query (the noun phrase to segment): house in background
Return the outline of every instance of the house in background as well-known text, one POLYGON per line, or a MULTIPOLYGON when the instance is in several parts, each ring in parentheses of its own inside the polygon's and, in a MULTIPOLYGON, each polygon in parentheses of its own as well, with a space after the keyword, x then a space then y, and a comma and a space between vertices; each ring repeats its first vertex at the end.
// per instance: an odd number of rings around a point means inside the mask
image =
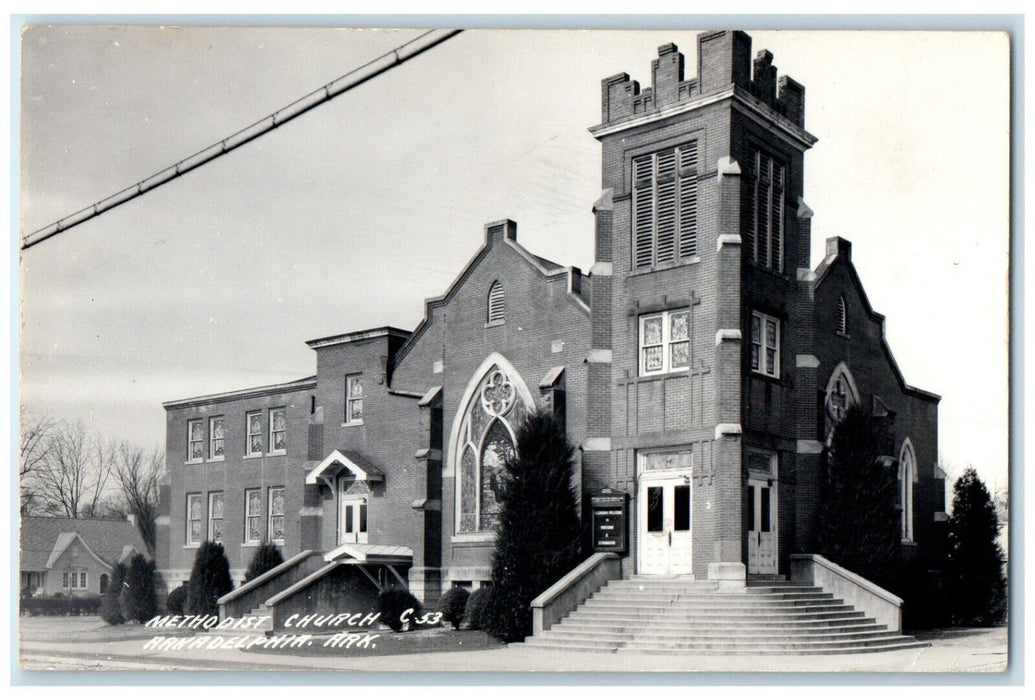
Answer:
POLYGON ((127 560, 135 554, 148 552, 134 522, 128 519, 95 520, 78 518, 22 516, 21 520, 20 543, 20 588, 22 596, 51 596, 57 593, 75 596, 98 596, 105 592, 116 564, 127 560))

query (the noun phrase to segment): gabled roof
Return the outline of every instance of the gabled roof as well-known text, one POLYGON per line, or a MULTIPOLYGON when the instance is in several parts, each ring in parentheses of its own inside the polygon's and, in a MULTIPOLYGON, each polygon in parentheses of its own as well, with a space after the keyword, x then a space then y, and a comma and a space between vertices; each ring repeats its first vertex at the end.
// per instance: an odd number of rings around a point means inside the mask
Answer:
POLYGON ((426 299, 424 317, 397 353, 395 360, 396 367, 419 339, 427 328, 434 308, 447 304, 471 273, 484 258, 493 245, 503 245, 509 247, 516 252, 538 273, 545 278, 553 278, 563 275, 568 275, 568 292, 566 296, 580 310, 588 316, 590 312, 588 300, 588 291, 582 292, 582 272, 576 267, 566 267, 531 253, 516 242, 516 223, 510 220, 503 220, 485 224, 485 242, 450 285, 443 295, 426 299), (499 243, 493 242, 493 230, 502 230, 499 243))
MULTIPOLYGON (((78 533, 72 532, 64 532, 59 535, 45 565, 48 570, 54 567, 64 553, 75 543, 85 551, 84 553, 90 555, 100 563, 111 566, 111 563, 106 561, 97 555, 82 538, 78 533)), ((73 548, 73 555, 77 549, 73 548)))
POLYGON ((326 458, 314 466, 305 477, 305 483, 309 485, 315 485, 338 474, 342 468, 348 469, 359 481, 384 481, 384 472, 357 452, 346 450, 333 450, 326 458))
POLYGON ((851 242, 839 237, 827 238, 827 254, 815 270, 815 289, 819 288, 829 276, 829 272, 837 265, 843 265, 847 271, 867 314, 872 321, 879 324, 881 329, 881 348, 903 392, 921 398, 937 402, 941 399, 940 395, 910 386, 906 381, 894 357, 885 335, 885 316, 875 311, 869 300, 857 271, 851 259, 851 242))
POLYGON ((110 566, 114 566, 123 554, 126 546, 133 546, 138 552, 146 553, 147 549, 134 524, 126 520, 97 520, 81 518, 77 519, 56 517, 23 516, 21 520, 19 569, 23 571, 46 571, 65 549, 78 537, 89 552, 110 566))

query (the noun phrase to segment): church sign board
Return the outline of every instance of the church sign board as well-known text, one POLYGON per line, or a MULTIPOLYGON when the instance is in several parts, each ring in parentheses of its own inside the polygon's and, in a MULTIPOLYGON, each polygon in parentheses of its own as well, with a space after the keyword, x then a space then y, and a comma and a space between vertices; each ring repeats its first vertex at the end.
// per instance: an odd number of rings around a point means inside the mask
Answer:
POLYGON ((590 496, 592 519, 593 551, 598 552, 606 552, 625 553, 627 549, 627 530, 629 494, 605 488, 590 496))

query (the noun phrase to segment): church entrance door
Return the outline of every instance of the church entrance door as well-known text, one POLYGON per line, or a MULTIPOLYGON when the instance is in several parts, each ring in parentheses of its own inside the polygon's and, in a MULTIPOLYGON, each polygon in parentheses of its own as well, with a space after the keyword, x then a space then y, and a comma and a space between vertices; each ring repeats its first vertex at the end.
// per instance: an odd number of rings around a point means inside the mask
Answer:
POLYGON ((639 559, 638 571, 642 574, 671 575, 692 573, 691 488, 688 477, 646 477, 640 478, 638 499, 639 559))
POLYGON ((776 503, 777 495, 776 484, 773 480, 748 478, 748 562, 747 573, 752 574, 777 574, 777 550, 776 503))

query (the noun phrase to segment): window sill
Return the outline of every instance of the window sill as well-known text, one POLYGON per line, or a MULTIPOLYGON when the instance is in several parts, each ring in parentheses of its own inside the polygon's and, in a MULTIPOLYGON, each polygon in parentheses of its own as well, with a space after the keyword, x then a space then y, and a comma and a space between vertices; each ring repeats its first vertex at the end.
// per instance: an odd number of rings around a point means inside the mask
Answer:
POLYGON ((252 453, 243 455, 242 459, 248 460, 262 458, 264 455, 260 452, 258 453, 252 453))
POLYGON ((267 456, 282 456, 286 455, 286 450, 275 450, 267 453, 267 456))
POLYGON ((346 422, 341 424, 341 427, 352 427, 365 425, 363 420, 357 420, 359 421, 346 422))
POLYGON ((484 324, 485 328, 497 327, 505 325, 505 320, 499 320, 497 321, 491 321, 484 324))
POLYGON ((454 544, 477 543, 493 543, 496 539, 496 534, 492 532, 478 532, 474 533, 465 533, 453 535, 450 542, 454 544))
POLYGON ((851 336, 849 334, 839 331, 835 331, 835 334, 840 337, 846 339, 850 340, 851 336))
POLYGON ((699 254, 680 261, 647 267, 635 268, 630 271, 628 276, 631 277, 684 267, 694 265, 700 263, 700 256, 699 254))
POLYGON ((182 549, 190 549, 195 550, 200 548, 201 544, 197 543, 198 544, 185 544, 182 549))
POLYGON ((190 465, 203 464, 205 460, 201 459, 196 459, 192 460, 188 460, 184 462, 184 465, 190 465))
POLYGON ((243 548, 256 548, 261 546, 261 542, 245 542, 240 545, 243 548))
POLYGON ((220 457, 210 458, 206 461, 209 463, 220 462, 224 462, 226 457, 222 456, 218 456, 220 457))
POLYGON ((668 377, 690 374, 690 368, 684 368, 669 371, 638 375, 619 382, 619 385, 629 384, 633 384, 652 381, 668 377))

